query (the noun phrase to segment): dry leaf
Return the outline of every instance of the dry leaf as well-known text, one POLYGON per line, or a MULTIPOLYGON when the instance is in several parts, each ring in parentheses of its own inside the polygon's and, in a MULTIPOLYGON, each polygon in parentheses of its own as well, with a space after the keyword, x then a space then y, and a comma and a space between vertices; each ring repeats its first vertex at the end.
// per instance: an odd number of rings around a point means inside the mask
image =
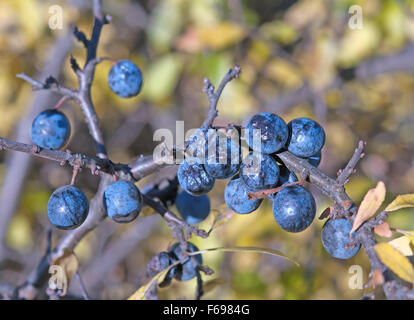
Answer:
POLYGON ((377 285, 381 285, 383 284, 385 280, 383 274, 379 269, 375 269, 372 276, 372 286, 374 290, 377 285))
POLYGON ((389 244, 404 255, 407 256, 411 256, 413 255, 413 251, 410 245, 411 242, 409 238, 405 236, 401 236, 403 237, 400 237, 388 242, 389 244))
POLYGON ((414 194, 405 194, 403 195, 399 195, 386 207, 385 211, 389 212, 391 211, 395 211, 404 208, 410 207, 414 207, 414 194))
POLYGON ((374 232, 378 235, 382 237, 386 237, 389 238, 392 236, 392 232, 390 228, 388 223, 386 222, 385 222, 380 225, 374 227, 374 232))
POLYGON ((321 214, 319 217, 319 220, 324 220, 322 219, 328 218, 333 210, 333 207, 327 207, 321 214))
POLYGON ((371 189, 368 191, 360 205, 355 219, 350 234, 359 228, 363 223, 369 219, 374 216, 377 211, 381 206, 385 198, 386 190, 384 183, 381 181, 379 181, 375 188, 371 189))
POLYGON ((399 277, 407 282, 414 283, 414 267, 408 259, 401 253, 389 244, 387 243, 378 243, 374 248, 380 260, 399 277))
MULTIPOLYGON (((65 274, 66 278, 66 283, 69 283, 74 274, 78 271, 79 263, 78 259, 72 250, 65 248, 60 256, 56 258, 51 262, 51 266, 58 266, 62 268, 65 274)), ((66 286, 65 286, 61 295, 62 296, 66 295, 66 286)))

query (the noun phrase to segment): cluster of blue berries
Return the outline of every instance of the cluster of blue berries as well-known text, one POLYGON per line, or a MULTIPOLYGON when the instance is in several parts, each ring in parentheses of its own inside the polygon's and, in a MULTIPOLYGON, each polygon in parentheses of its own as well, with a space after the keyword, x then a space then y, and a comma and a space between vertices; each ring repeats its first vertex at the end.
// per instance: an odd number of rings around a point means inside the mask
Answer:
MULTIPOLYGON (((55 190, 50 197, 47 208, 48 216, 51 223, 58 228, 67 230, 75 228, 82 224, 86 219, 89 211, 89 202, 87 197, 82 190, 72 185, 66 185, 55 190)), ((56 150, 63 149, 68 143, 71 132, 71 127, 70 122, 66 115, 55 108, 46 110, 42 112, 34 119, 31 129, 31 139, 34 144, 44 149, 56 150)), ((113 220, 119 223, 125 223, 133 221, 138 215, 142 208, 143 204, 142 195, 136 186, 132 182, 120 180, 115 182, 108 186, 104 193, 103 200, 105 208, 109 217, 113 220)), ((142 74, 140 70, 133 62, 126 60, 121 60, 113 65, 108 75, 108 82, 109 86, 114 93, 123 98, 127 98, 135 96, 141 91, 143 80, 142 74)))
MULTIPOLYGON (((292 184, 298 181, 298 177, 285 166, 278 156, 279 153, 287 150, 296 156, 306 159, 312 165, 316 167, 321 163, 321 150, 325 142, 325 133, 322 127, 312 119, 306 118, 296 118, 286 124, 282 118, 272 113, 263 112, 255 115, 247 122, 244 133, 244 138, 249 147, 249 154, 241 161, 234 161, 236 157, 241 157, 241 150, 240 145, 233 146, 234 141, 229 139, 222 150, 217 150, 215 154, 210 152, 208 157, 204 156, 206 161, 201 162, 198 154, 193 150, 203 150, 203 145, 199 146, 199 141, 205 141, 205 147, 217 147, 217 140, 209 141, 206 128, 200 128, 189 142, 189 147, 192 152, 192 156, 185 159, 183 163, 179 166, 177 175, 180 184, 186 195, 181 199, 186 205, 176 203, 180 213, 184 217, 190 217, 187 222, 202 220, 206 215, 207 205, 201 207, 202 199, 213 187, 216 179, 225 179, 232 178, 227 183, 224 194, 225 202, 229 208, 240 214, 249 214, 256 210, 264 199, 248 199, 249 193, 286 186, 278 192, 268 195, 268 199, 273 201, 272 207, 275 221, 284 230, 290 232, 300 232, 309 227, 315 217, 316 211, 316 205, 313 195, 306 189, 298 184, 292 184), (218 161, 212 164, 210 160, 211 154, 218 160, 222 157, 226 156, 227 161, 218 161), (194 139, 201 135, 204 139, 194 139)), ((347 235, 349 222, 340 220, 328 220, 323 229, 322 236, 322 242, 327 251, 335 257, 345 259, 354 256, 359 249, 347 235), (336 231, 336 226, 341 232, 336 231)))
POLYGON ((189 256, 187 253, 197 252, 199 250, 193 243, 189 242, 186 243, 187 248, 187 252, 183 251, 179 243, 178 242, 169 247, 168 251, 163 251, 153 257, 150 263, 149 262, 148 276, 152 277, 163 270, 167 269, 169 266, 182 260, 182 262, 171 268, 163 281, 160 285, 161 287, 166 286, 170 283, 173 278, 179 281, 188 281, 196 277, 203 260, 201 254, 197 254, 193 256, 189 256))

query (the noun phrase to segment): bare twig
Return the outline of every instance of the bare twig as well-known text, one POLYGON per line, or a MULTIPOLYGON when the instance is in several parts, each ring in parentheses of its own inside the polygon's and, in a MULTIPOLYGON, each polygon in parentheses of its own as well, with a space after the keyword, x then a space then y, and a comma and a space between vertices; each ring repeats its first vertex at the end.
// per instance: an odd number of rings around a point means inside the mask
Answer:
POLYGON ((90 298, 87 292, 85 285, 79 272, 80 271, 76 271, 75 276, 78 282, 79 286, 80 289, 82 293, 82 298, 83 296, 84 300, 90 300, 90 298))
POLYGON ((227 84, 227 83, 236 78, 240 75, 241 71, 240 67, 236 65, 233 69, 229 69, 216 90, 213 84, 208 79, 204 79, 204 87, 203 91, 206 92, 210 104, 207 118, 204 120, 202 127, 208 127, 212 125, 214 121, 218 114, 217 107, 218 102, 223 90, 227 84))
POLYGON ((350 176, 354 173, 355 169, 356 166, 360 159, 364 157, 363 149, 366 144, 365 142, 361 140, 358 145, 353 155, 344 169, 339 171, 339 173, 338 177, 336 181, 339 185, 345 185, 347 182, 350 176))

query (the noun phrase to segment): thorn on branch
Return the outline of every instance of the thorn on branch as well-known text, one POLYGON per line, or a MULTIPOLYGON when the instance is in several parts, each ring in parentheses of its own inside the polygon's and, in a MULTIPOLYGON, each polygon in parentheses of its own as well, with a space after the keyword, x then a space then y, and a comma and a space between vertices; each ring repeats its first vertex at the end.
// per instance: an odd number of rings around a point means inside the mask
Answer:
POLYGON ((338 177, 336 181, 338 185, 343 186, 348 182, 351 175, 356 172, 355 166, 359 163, 357 162, 365 156, 366 155, 362 152, 366 144, 367 143, 361 140, 362 141, 359 141, 358 146, 355 150, 353 155, 344 169, 338 171, 338 177))
POLYGON ((208 115, 203 123, 202 127, 210 127, 213 123, 218 114, 217 107, 218 102, 223 90, 227 84, 227 83, 236 78, 240 75, 241 71, 240 67, 236 65, 233 69, 229 69, 219 85, 216 90, 214 86, 209 79, 204 79, 204 85, 203 90, 207 95, 210 105, 208 115))
POLYGON ((73 56, 72 54, 70 57, 70 62, 72 70, 77 74, 81 69, 80 68, 76 60, 73 56))
POLYGON ((84 32, 81 31, 75 26, 73 31, 74 35, 78 41, 82 42, 86 49, 88 47, 89 41, 84 33, 84 32))

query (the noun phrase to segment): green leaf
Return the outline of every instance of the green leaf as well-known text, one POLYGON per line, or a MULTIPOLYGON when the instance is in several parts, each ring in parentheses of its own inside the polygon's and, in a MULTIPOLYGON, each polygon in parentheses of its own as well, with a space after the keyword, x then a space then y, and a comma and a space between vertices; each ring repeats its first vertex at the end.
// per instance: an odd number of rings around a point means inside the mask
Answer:
POLYGON ((387 243, 378 243, 374 248, 380 260, 398 276, 402 279, 410 283, 414 283, 414 267, 406 257, 396 249, 387 243))
POLYGON ((413 194, 409 194, 399 195, 385 208, 385 211, 389 212, 391 211, 395 211, 404 208, 410 207, 414 207, 414 192, 413 194))

